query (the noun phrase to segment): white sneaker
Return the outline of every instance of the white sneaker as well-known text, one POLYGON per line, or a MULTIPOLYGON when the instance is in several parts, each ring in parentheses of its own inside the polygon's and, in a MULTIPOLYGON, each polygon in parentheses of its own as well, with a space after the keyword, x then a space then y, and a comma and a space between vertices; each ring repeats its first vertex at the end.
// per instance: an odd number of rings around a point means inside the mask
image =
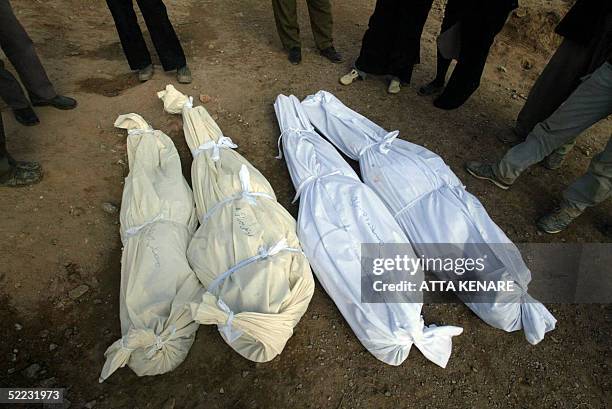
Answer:
POLYGON ((363 77, 356 69, 352 69, 350 72, 340 78, 339 81, 342 85, 348 85, 352 84, 355 80, 363 77))
POLYGON ((396 94, 400 92, 401 88, 401 83, 399 79, 397 78, 392 78, 389 84, 387 92, 390 94, 396 94))

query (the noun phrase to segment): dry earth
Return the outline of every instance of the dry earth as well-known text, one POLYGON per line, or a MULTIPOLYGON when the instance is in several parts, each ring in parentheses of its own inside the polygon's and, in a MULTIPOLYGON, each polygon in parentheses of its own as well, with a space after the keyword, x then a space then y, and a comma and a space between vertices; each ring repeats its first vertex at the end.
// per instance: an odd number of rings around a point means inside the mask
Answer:
MULTIPOLYGON (((40 125, 31 129, 18 126, 5 108, 9 147, 15 156, 40 160, 46 171, 44 182, 30 188, 0 191, 0 255, 0 320, 0 386, 64 386, 73 408, 238 408, 553 408, 586 409, 611 407, 611 308, 606 305, 550 305, 559 327, 539 345, 530 347, 521 333, 505 334, 486 325, 461 304, 424 306, 427 321, 462 325, 465 333, 454 340, 453 354, 446 370, 436 367, 415 350, 400 367, 386 366, 364 351, 327 295, 318 287, 309 309, 282 355, 266 365, 246 361, 225 345, 214 328, 201 326, 188 359, 175 371, 162 376, 139 378, 128 369, 121 369, 102 385, 97 382, 106 347, 120 336, 118 305, 121 249, 117 215, 104 212, 103 203, 120 204, 123 178, 126 174, 125 135, 111 126, 118 113, 137 112, 173 138, 180 152, 187 178, 191 159, 182 135, 180 118, 165 114, 154 93, 175 79, 159 70, 152 82, 137 84, 124 59, 108 12, 102 0, 12 0, 15 9, 32 36, 58 89, 79 99, 79 108, 71 113, 39 108, 40 125)), ((555 173, 535 166, 506 194, 467 176, 461 166, 467 158, 496 158, 506 149, 494 136, 508 131, 531 85, 559 40, 551 31, 569 5, 562 0, 525 0, 495 44, 481 89, 462 109, 443 113, 415 93, 417 86, 433 76, 435 38, 443 10, 439 1, 432 11, 423 39, 422 64, 416 69, 413 85, 396 96, 387 95, 383 83, 372 80, 342 88, 336 80, 351 64, 332 66, 315 53, 304 5, 300 2, 305 52, 303 65, 290 67, 276 37, 270 2, 254 0, 166 0, 189 58, 195 79, 193 85, 178 87, 187 93, 212 97, 206 105, 223 130, 239 144, 239 150, 270 179, 280 200, 295 215, 298 208, 290 203, 294 190, 283 162, 274 160, 278 130, 271 105, 277 93, 303 96, 325 88, 387 129, 399 129, 403 137, 439 152, 514 242, 610 242, 611 202, 588 211, 568 232, 552 237, 537 234, 533 222, 538 215, 550 208, 566 184, 584 172, 590 159, 610 134, 611 124, 605 121, 584 134, 566 166, 555 173)), ((335 1, 336 43, 350 61, 356 57, 374 0, 335 1)))

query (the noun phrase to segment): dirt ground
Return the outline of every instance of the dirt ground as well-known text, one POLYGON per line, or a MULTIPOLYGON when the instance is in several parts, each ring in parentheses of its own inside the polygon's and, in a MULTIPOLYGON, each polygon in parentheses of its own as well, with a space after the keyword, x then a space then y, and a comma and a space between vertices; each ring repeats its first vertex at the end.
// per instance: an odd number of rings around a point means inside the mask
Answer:
MULTIPOLYGON (((178 369, 162 376, 139 378, 125 367, 102 384, 97 383, 106 347, 121 336, 119 322, 120 243, 117 214, 107 214, 101 206, 107 202, 120 206, 123 178, 126 174, 125 134, 111 126, 118 113, 136 112, 172 137, 181 155, 188 179, 191 158, 183 137, 180 118, 165 114, 154 93, 175 79, 158 69, 153 80, 141 85, 128 70, 109 14, 103 0, 12 0, 16 11, 38 46, 39 52, 59 90, 78 99, 79 109, 67 112, 38 108, 41 124, 30 129, 19 126, 5 108, 9 148, 16 157, 41 160, 46 178, 36 187, 0 191, 0 296, 3 307, 0 311, 0 386, 64 386, 72 408, 369 408, 555 408, 588 409, 612 407, 611 378, 611 310, 609 305, 549 305, 559 325, 540 345, 530 346, 521 333, 507 334, 489 327, 460 304, 424 306, 426 321, 463 326, 465 332, 454 340, 453 354, 446 370, 436 367, 414 349, 404 364, 394 368, 377 361, 360 345, 328 296, 318 286, 309 309, 281 356, 266 364, 248 362, 225 345, 214 327, 201 326, 188 358, 178 369)), ((559 40, 551 31, 569 5, 562 0, 525 0, 495 44, 481 88, 463 108, 447 113, 433 108, 430 99, 416 96, 416 88, 433 76, 436 35, 442 15, 442 4, 437 0, 423 36, 422 64, 416 68, 413 84, 394 97, 386 94, 383 82, 365 81, 343 88, 337 81, 356 57, 374 0, 335 1, 336 47, 345 53, 347 63, 333 66, 321 58, 314 48, 304 4, 300 1, 305 60, 299 67, 290 66, 277 40, 270 3, 258 0, 166 0, 186 50, 194 76, 193 85, 177 87, 186 93, 212 97, 206 106, 222 128, 239 146, 239 151, 269 178, 281 202, 296 216, 297 207, 290 204, 294 191, 284 163, 275 159, 278 130, 271 103, 279 92, 302 97, 324 88, 387 129, 399 129, 403 138, 428 147, 441 155, 515 242, 610 242, 611 201, 589 211, 566 232, 554 237, 537 234, 533 220, 552 207, 565 185, 582 174, 611 131, 612 123, 605 121, 584 134, 566 166, 555 172, 536 165, 507 193, 468 177, 461 166, 468 159, 494 159, 507 149, 494 136, 509 129, 529 89, 559 40)))

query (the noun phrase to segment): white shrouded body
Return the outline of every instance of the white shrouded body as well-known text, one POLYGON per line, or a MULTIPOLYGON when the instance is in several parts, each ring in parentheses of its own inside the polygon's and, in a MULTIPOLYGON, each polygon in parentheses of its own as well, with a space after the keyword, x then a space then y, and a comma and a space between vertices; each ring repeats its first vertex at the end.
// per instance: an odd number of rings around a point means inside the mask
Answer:
MULTIPOLYGON (((422 147, 397 138, 398 131, 388 132, 363 116, 351 110, 334 96, 326 91, 320 91, 316 94, 308 97, 301 103, 311 124, 348 156, 359 161, 363 179, 385 202, 410 240, 418 254, 433 258, 438 257, 435 244, 453 244, 460 249, 460 257, 477 259, 485 253, 491 256, 489 266, 493 266, 477 273, 478 281, 513 281, 518 285, 519 291, 495 293, 484 301, 473 302, 469 295, 461 296, 462 300, 480 317, 490 325, 508 331, 524 329, 526 339, 534 345, 542 340, 546 332, 555 328, 556 320, 545 307, 527 294, 527 286, 531 279, 531 273, 523 261, 520 252, 489 216, 479 200, 468 192, 457 177, 438 155, 422 147)), ((434 271, 441 279, 457 280, 458 276, 454 272, 434 271)))
POLYGON ((280 128, 284 155, 300 202, 298 222, 298 234, 304 250, 319 280, 353 330, 358 339, 375 357, 388 364, 399 365, 406 359, 413 343, 430 360, 443 367, 447 364, 452 348, 452 337, 461 333, 461 328, 425 326, 421 314, 422 303, 418 302, 402 303, 361 303, 361 243, 408 243, 407 239, 383 203, 372 190, 362 183, 354 172, 333 147, 312 130, 297 98, 279 95, 275 103, 275 109, 280 128))
POLYGON ((193 321, 188 307, 202 288, 187 261, 186 252, 197 223, 192 192, 182 174, 180 158, 170 138, 161 132, 152 130, 138 114, 121 115, 115 123, 116 127, 128 129, 127 146, 130 170, 125 182, 120 214, 123 249, 121 265, 120 315, 122 338, 111 345, 105 353, 106 360, 100 378, 100 383, 111 375, 115 370, 127 364, 138 376, 161 374, 172 370, 184 360, 193 342, 198 325, 193 321))
POLYGON ((204 107, 192 107, 189 99, 170 85, 158 94, 168 112, 182 115, 186 140, 194 156, 192 167, 192 181, 198 217, 201 224, 189 245, 188 260, 205 289, 200 301, 191 305, 192 317, 201 324, 216 324, 224 340, 235 350, 247 359, 258 362, 269 361, 282 352, 295 327, 306 310, 314 291, 314 280, 307 260, 302 252, 296 233, 296 221, 277 201, 269 182, 245 158, 233 150, 236 146, 221 131, 204 107))

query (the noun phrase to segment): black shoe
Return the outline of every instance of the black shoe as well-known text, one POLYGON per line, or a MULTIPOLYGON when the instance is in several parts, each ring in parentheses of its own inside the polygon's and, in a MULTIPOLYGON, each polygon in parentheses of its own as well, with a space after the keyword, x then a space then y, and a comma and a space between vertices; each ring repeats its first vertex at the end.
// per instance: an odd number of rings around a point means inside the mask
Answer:
POLYGON ((77 105, 77 101, 74 99, 66 96, 58 95, 53 98, 46 100, 41 99, 31 98, 32 104, 34 106, 51 106, 63 110, 67 110, 74 109, 77 105))
POLYGON ((302 58, 301 49, 300 47, 295 47, 290 49, 288 55, 288 59, 293 65, 297 65, 301 62, 302 58))
POLYGON ((337 52, 333 46, 331 46, 324 49, 320 50, 320 54, 324 57, 331 61, 333 63, 339 63, 343 62, 343 59, 341 54, 338 51, 337 52))
POLYGON ((440 93, 445 90, 444 89, 444 82, 439 82, 435 80, 434 80, 428 84, 422 86, 417 92, 420 96, 425 97, 431 95, 435 95, 440 93))
POLYGON ((26 126, 32 126, 36 125, 40 122, 39 119, 34 111, 31 107, 28 107, 20 109, 14 109, 13 112, 15 117, 17 121, 26 126))
POLYGON ((442 95, 437 97, 433 102, 433 105, 437 108, 445 110, 453 110, 463 105, 464 101, 458 101, 454 100, 451 98, 446 98, 443 93, 442 95))

